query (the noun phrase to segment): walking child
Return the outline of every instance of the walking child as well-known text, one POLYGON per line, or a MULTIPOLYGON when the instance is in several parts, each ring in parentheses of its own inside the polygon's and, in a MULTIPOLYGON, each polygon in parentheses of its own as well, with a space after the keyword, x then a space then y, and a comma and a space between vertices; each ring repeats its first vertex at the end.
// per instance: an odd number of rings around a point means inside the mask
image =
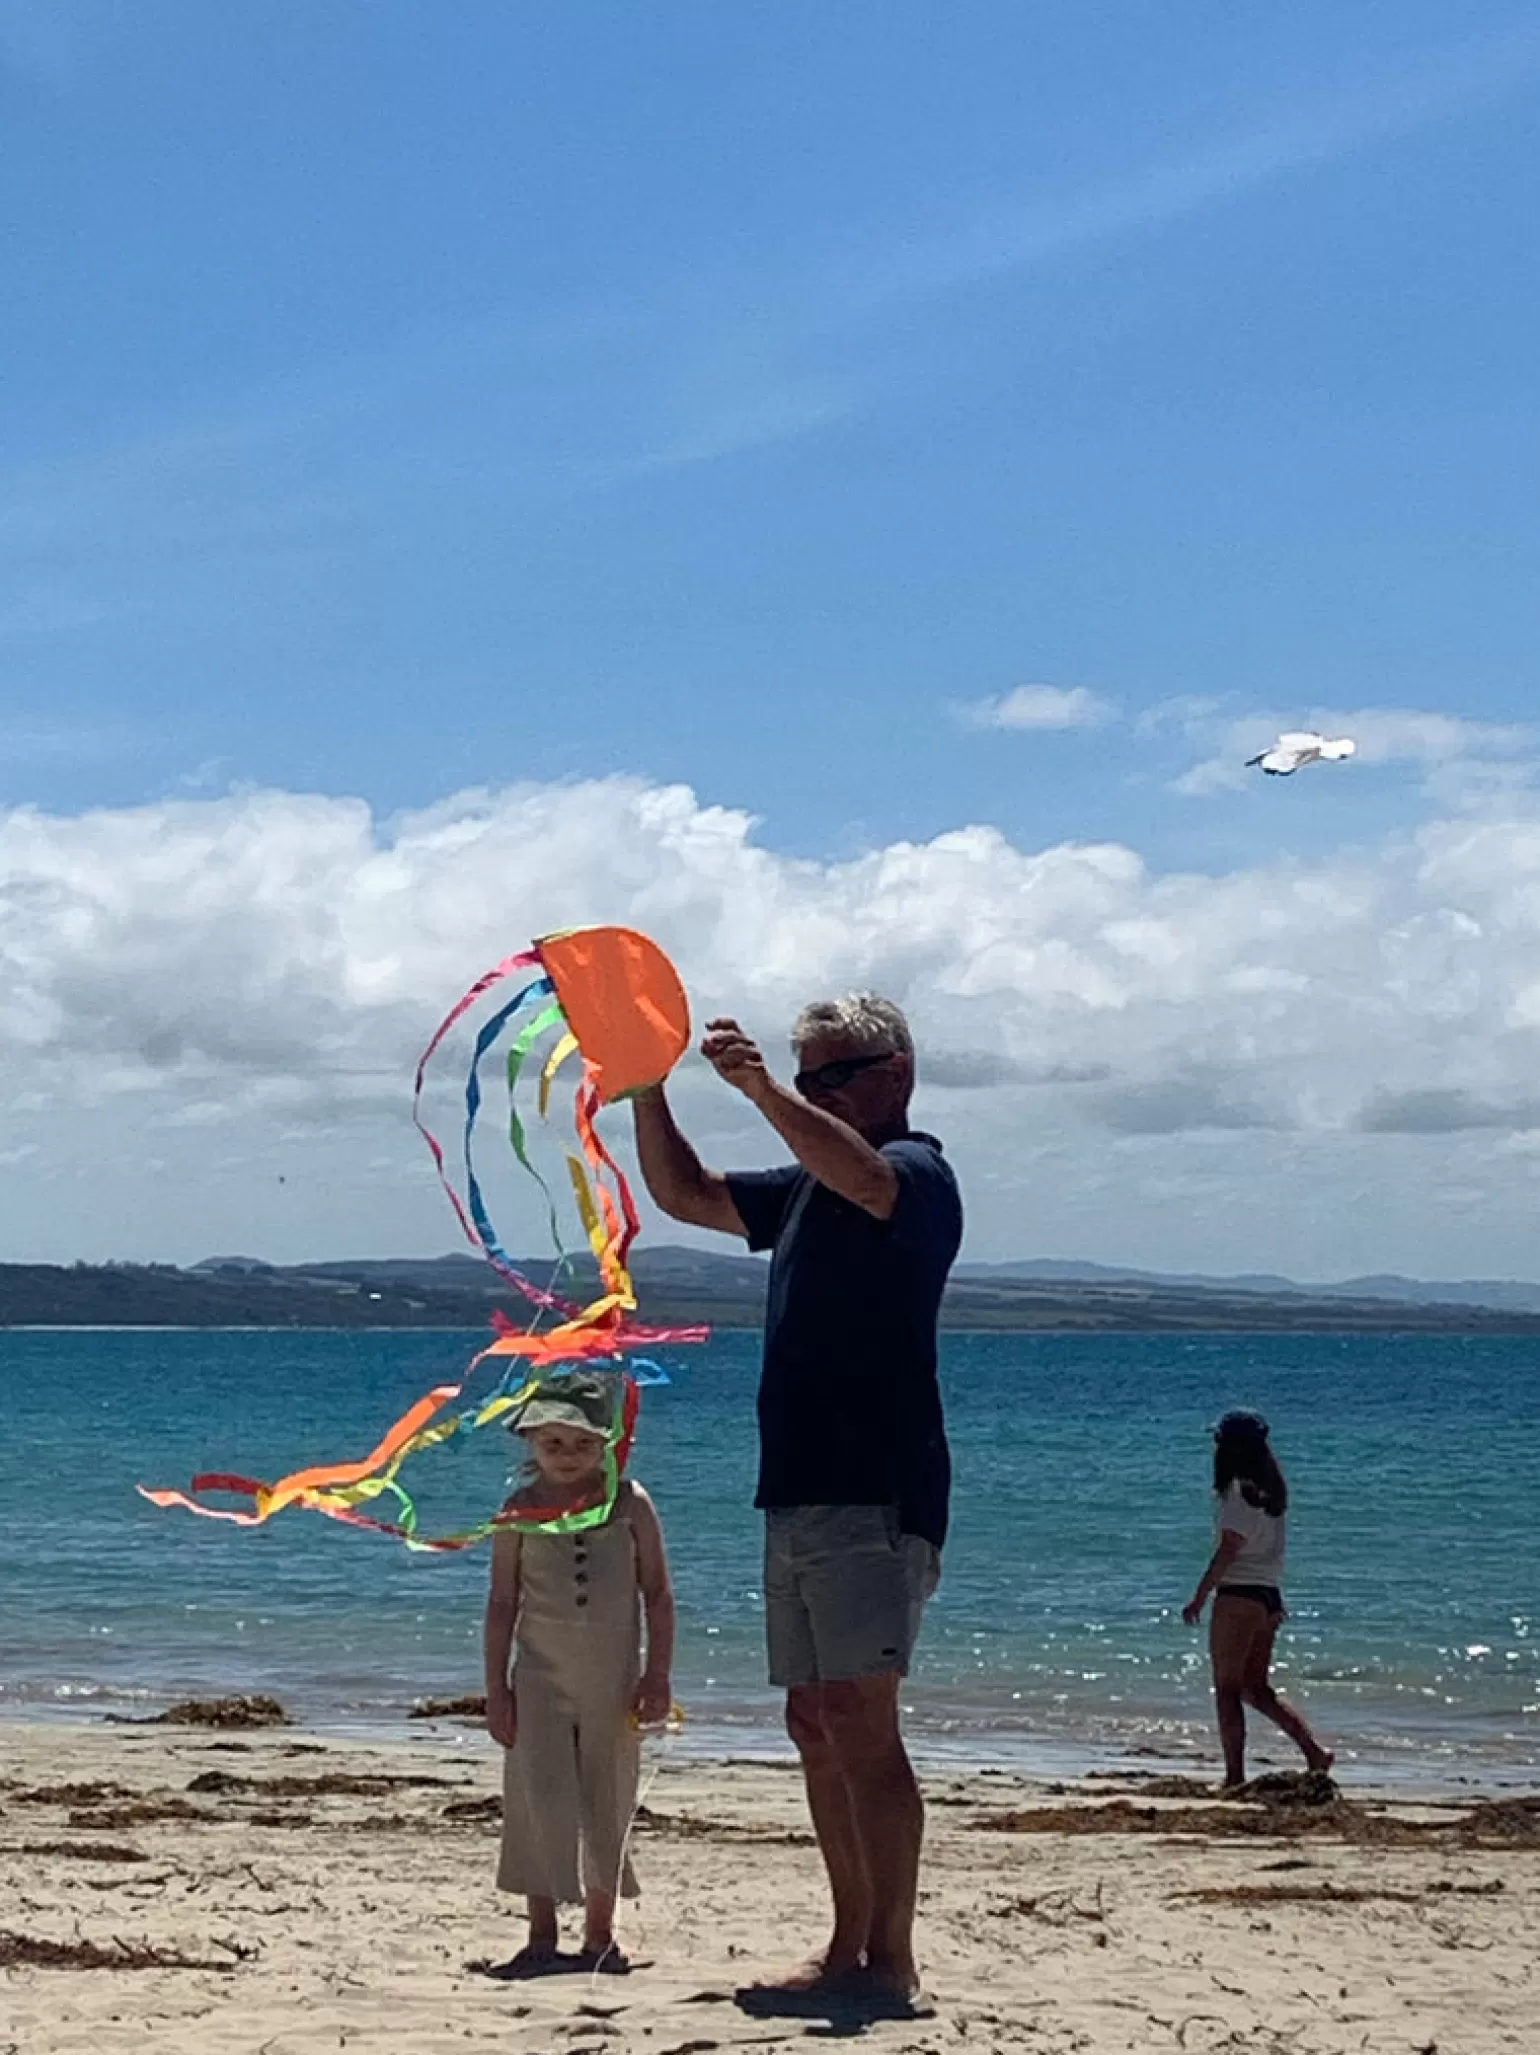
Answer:
MULTIPOLYGON (((641 1731, 668 1716, 675 1616, 662 1530, 652 1501, 638 1483, 622 1478, 611 1514, 603 1523, 571 1534, 503 1528, 495 1538, 484 1640, 489 1730, 505 1751, 503 1830, 497 1886, 527 1897, 529 1937, 510 1967, 526 1975, 568 1966, 623 1975, 630 1966, 613 1935, 616 1900, 637 1890, 627 1851, 637 1792, 641 1731), (558 1907, 573 1902, 584 1906, 583 1950, 575 1959, 559 1954, 558 1907)), ((548 1375, 514 1422, 533 1466, 504 1509, 581 1508, 602 1504, 613 1404, 604 1379, 586 1371, 548 1375)))
POLYGON ((1214 1592, 1210 1644, 1217 1718, 1224 1758, 1226 1788, 1239 1787, 1245 1780, 1245 1709, 1249 1705, 1273 1722, 1298 1745, 1312 1771, 1330 1770, 1335 1757, 1320 1744, 1301 1715, 1275 1693, 1269 1677, 1274 1642, 1285 1612, 1280 1589, 1285 1558, 1287 1485, 1269 1442, 1269 1423, 1254 1411, 1231 1411, 1216 1423, 1214 1470, 1217 1546, 1182 1617, 1190 1625, 1198 1623, 1210 1592, 1214 1592))

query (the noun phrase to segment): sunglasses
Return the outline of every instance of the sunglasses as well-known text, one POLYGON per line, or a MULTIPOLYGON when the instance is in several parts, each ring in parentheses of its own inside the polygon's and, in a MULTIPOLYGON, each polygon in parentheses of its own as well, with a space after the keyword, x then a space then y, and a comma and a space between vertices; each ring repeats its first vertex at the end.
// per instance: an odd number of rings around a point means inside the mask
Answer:
POLYGON ((835 1060, 810 1070, 797 1072, 793 1082, 798 1093, 804 1096, 815 1090, 831 1092, 841 1089, 860 1073, 889 1061, 896 1052, 888 1051, 877 1054, 835 1060))

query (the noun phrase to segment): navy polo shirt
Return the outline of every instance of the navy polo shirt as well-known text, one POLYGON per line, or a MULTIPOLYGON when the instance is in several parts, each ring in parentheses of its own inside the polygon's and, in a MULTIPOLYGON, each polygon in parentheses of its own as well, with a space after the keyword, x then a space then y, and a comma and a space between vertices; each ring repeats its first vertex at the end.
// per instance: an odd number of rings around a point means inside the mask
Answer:
POLYGON ((935 1137, 914 1131, 880 1150, 899 1176, 894 1214, 884 1222, 822 1185, 798 1165, 727 1176, 727 1185, 754 1250, 772 1249, 758 1408, 761 1447, 757 1506, 877 1504, 897 1506, 901 1529, 942 1546, 947 1528, 950 1464, 937 1377, 937 1322, 941 1296, 961 1239, 962 1211, 956 1181, 935 1137))

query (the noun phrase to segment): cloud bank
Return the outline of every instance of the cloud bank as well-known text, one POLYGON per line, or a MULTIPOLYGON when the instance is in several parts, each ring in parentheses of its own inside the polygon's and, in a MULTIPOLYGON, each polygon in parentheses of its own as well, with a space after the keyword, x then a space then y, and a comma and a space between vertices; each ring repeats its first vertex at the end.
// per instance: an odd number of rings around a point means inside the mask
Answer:
MULTIPOLYGON (((858 985, 885 989, 911 1009, 922 1052, 921 1120, 943 1131, 965 1174, 975 1254, 1080 1253, 1206 1267, 1274 1260, 1321 1272, 1374 1264, 1526 1268, 1537 1152, 1514 1143, 1540 1121, 1540 809, 1433 821, 1376 849, 1209 876, 1157 873, 1118 843, 1024 849, 981 825, 827 864, 775 854, 744 813, 703 803, 686 788, 617 780, 466 792, 397 819, 377 820, 362 800, 267 791, 63 817, 20 808, 0 815, 0 1041, 6 1080, 0 1222, 8 1257, 195 1256, 222 1247, 285 1255, 448 1247, 453 1239, 405 1114, 411 1066, 434 1021, 475 973, 533 934, 588 921, 627 920, 654 934, 678 960, 698 1015, 733 1011, 780 1059, 791 1014, 805 998, 858 985)), ((774 1154, 743 1105, 693 1063, 679 1077, 680 1106, 708 1155, 745 1164, 774 1154)), ((453 1126, 452 1068, 436 1109, 453 1126)))

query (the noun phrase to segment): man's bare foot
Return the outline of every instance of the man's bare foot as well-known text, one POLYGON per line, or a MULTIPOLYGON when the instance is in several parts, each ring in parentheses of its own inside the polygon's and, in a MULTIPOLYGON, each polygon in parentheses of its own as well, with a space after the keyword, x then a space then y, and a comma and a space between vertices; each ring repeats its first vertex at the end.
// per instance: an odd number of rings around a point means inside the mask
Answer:
POLYGON ((791 1993, 818 1993, 834 1989, 865 1973, 860 1958, 831 1950, 824 1954, 809 1958, 781 1975, 755 1979, 749 1989, 791 1993))
POLYGON ((858 1973, 861 1989, 865 1992, 903 2002, 910 2002, 919 1997, 922 1988, 918 1970, 912 1960, 894 1963, 874 1961, 869 1959, 858 1973))
POLYGON ((1307 1767, 1312 1773, 1323 1774, 1329 1773, 1334 1765, 1335 1757, 1333 1751, 1318 1749, 1312 1754, 1307 1756, 1307 1767))
POLYGON ((907 1972, 896 1972, 881 1968, 865 1968, 845 1986, 871 2016, 898 2019, 918 2019, 935 2017, 935 2004, 924 1992, 917 1970, 911 1965, 907 1972))

